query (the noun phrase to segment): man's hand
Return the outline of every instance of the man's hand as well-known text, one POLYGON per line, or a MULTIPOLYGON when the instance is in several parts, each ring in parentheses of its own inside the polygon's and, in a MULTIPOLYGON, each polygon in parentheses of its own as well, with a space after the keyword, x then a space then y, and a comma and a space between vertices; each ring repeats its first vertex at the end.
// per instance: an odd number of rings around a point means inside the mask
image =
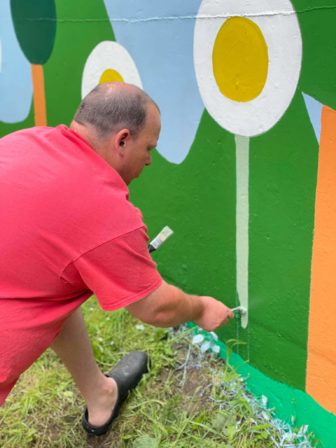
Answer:
POLYGON ((225 324, 234 316, 230 308, 229 308, 219 301, 211 297, 205 296, 190 295, 162 280, 162 284, 153 292, 143 299, 131 304, 126 307, 131 314, 142 321, 155 326, 166 327, 179 325, 188 321, 193 321, 202 328, 207 331, 213 331, 221 325, 225 324))
POLYGON ((225 305, 219 301, 211 297, 205 296, 201 296, 197 298, 202 302, 202 313, 200 318, 194 321, 196 324, 206 331, 212 331, 216 329, 220 326, 228 323, 234 316, 233 311, 225 305))

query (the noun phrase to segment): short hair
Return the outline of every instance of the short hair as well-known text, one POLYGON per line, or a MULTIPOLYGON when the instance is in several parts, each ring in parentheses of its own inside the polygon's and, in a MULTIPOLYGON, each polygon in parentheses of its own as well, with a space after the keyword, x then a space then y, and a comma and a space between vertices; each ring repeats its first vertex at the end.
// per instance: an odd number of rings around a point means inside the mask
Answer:
POLYGON ((132 135, 137 135, 144 126, 147 113, 147 107, 151 102, 159 111, 159 108, 149 95, 139 88, 135 86, 122 83, 107 83, 97 85, 81 102, 74 116, 74 120, 80 124, 93 126, 99 137, 103 138, 123 128, 128 128, 132 135))

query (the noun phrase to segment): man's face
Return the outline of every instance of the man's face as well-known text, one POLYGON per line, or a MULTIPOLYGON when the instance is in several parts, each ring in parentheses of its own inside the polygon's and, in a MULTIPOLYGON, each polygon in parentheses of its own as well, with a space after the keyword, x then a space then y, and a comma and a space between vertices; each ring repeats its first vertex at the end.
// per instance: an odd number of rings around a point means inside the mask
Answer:
POLYGON ((132 136, 125 142, 124 153, 124 160, 121 175, 126 183, 129 184, 134 179, 138 177, 146 165, 150 165, 152 160, 151 152, 157 145, 161 126, 160 113, 154 105, 148 104, 147 113, 145 124, 143 128, 136 136, 132 136))

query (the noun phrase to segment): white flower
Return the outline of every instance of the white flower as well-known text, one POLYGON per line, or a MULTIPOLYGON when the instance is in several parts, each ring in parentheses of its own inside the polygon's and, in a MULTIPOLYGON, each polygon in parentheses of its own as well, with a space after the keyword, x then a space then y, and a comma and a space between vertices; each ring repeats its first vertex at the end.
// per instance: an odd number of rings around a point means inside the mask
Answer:
POLYGON ((246 136, 254 136, 265 132, 277 123, 288 107, 295 92, 300 73, 302 54, 302 43, 300 30, 296 15, 289 0, 203 0, 199 10, 195 28, 194 41, 194 60, 197 80, 203 101, 210 115, 224 128, 237 135, 246 136))
POLYGON ((236 226, 236 273, 237 291, 240 304, 247 312, 241 316, 241 325, 245 329, 248 323, 248 297, 249 219, 249 138, 264 133, 277 123, 288 107, 296 90, 301 67, 302 53, 302 42, 300 30, 295 12, 289 0, 203 0, 199 9, 194 35, 194 62, 197 81, 204 104, 209 113, 220 126, 235 134, 236 150, 237 191, 236 226))
POLYGON ((131 56, 123 46, 115 42, 109 41, 103 41, 98 44, 89 55, 84 67, 82 79, 82 97, 89 93, 92 89, 100 83, 109 82, 125 82, 130 83, 142 88, 141 80, 136 66, 131 56))

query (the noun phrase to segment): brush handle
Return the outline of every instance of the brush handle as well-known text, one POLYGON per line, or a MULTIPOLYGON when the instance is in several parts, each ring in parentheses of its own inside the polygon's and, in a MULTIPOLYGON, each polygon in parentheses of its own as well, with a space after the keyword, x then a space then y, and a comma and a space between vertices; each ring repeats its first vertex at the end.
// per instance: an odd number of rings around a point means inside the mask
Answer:
POLYGON ((150 253, 156 250, 155 247, 150 244, 148 246, 149 253, 150 253))

